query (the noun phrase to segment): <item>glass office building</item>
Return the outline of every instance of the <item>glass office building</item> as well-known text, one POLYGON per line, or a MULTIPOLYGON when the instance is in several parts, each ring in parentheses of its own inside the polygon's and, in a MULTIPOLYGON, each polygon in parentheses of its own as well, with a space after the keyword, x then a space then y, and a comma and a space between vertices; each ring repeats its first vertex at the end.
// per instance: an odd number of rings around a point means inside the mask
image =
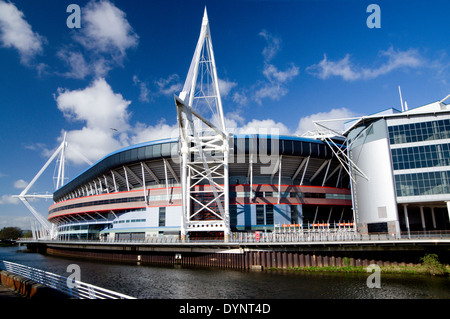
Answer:
POLYGON ((387 231, 398 234, 416 231, 432 231, 449 230, 450 198, 450 107, 444 100, 403 112, 391 109, 363 118, 349 124, 345 134, 349 142, 348 153, 350 157, 366 176, 362 176, 353 170, 352 190, 354 199, 354 209, 359 230, 365 232, 387 231))

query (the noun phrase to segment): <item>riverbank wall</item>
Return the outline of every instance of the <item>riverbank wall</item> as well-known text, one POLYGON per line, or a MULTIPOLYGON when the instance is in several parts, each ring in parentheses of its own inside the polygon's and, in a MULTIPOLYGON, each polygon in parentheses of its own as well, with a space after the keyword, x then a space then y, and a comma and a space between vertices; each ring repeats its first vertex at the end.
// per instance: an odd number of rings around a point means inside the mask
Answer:
POLYGON ((310 244, 299 243, 291 244, 268 245, 251 243, 244 244, 224 243, 187 243, 183 244, 159 243, 110 243, 88 242, 81 243, 75 242, 30 242, 26 245, 30 250, 46 254, 70 258, 98 260, 110 262, 133 263, 143 265, 175 265, 199 267, 212 267, 234 269, 248 269, 257 270, 270 268, 325 267, 367 266, 373 264, 381 266, 412 266, 420 263, 420 258, 430 253, 438 255, 442 264, 449 264, 450 241, 444 240, 440 241, 405 242, 369 244, 365 243, 339 244, 334 243, 310 244))

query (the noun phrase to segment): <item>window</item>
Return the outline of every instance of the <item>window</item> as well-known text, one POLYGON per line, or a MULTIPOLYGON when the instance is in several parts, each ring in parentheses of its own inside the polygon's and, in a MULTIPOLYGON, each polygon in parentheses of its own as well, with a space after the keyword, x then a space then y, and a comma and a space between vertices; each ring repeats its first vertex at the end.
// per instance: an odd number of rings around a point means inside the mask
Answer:
POLYGON ((274 216, 273 212, 274 210, 274 206, 272 205, 265 205, 266 211, 266 225, 273 225, 274 223, 274 216))
POLYGON ((273 225, 274 223, 274 205, 256 205, 256 224, 259 225, 273 225))
POLYGON ((429 195, 446 194, 450 194, 450 186, 449 182, 450 175, 450 171, 439 171, 435 172, 430 172, 407 174, 395 175, 395 180, 397 196, 412 196, 429 195))
POLYGON ((427 145, 405 148, 391 149, 394 170, 411 169, 442 166, 450 166, 450 144, 437 144, 435 145, 427 145))
POLYGON ((291 224, 298 224, 298 212, 297 205, 290 205, 291 215, 291 224))
POLYGON ((159 207, 159 221, 158 226, 161 227, 165 227, 166 225, 166 207, 159 207))
POLYGON ((49 211, 49 213, 52 213, 64 210, 76 208, 93 206, 102 205, 115 204, 119 203, 136 202, 142 202, 146 199, 145 198, 144 196, 140 196, 136 197, 120 198, 114 199, 98 200, 96 201, 86 202, 75 204, 71 204, 63 206, 57 207, 49 211))
MULTIPOLYGON (((237 192, 235 197, 243 197, 247 198, 250 197, 250 192, 237 192)), ((231 195, 230 196, 231 198, 231 195)))
POLYGON ((256 224, 259 225, 264 225, 264 205, 256 205, 256 224))
POLYGON ((229 205, 229 211, 230 221, 230 225, 233 226, 237 225, 237 205, 229 205))
POLYGON ((407 124, 394 126, 389 127, 389 134, 390 144, 396 144, 418 142, 450 138, 450 120, 446 119, 447 120, 441 120, 418 123, 407 124))

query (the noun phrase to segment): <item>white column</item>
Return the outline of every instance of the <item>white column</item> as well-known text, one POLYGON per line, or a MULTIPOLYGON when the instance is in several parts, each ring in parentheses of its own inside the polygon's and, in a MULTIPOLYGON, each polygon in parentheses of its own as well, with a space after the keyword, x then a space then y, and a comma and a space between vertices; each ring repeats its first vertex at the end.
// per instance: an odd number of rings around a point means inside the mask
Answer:
POLYGON ((125 166, 123 166, 123 168, 125 176, 126 183, 127 187, 127 191, 130 191, 129 183, 128 180, 127 171, 125 166))
POLYGON ((182 144, 181 155, 182 155, 181 176, 181 183, 182 201, 181 224, 181 234, 180 232, 181 237, 180 239, 184 242, 186 239, 187 232, 186 231, 186 223, 188 211, 187 206, 189 202, 186 197, 188 196, 187 187, 189 187, 187 183, 187 164, 188 148, 185 142, 183 140, 182 144))
POLYGON ((407 204, 403 204, 405 218, 405 222, 408 234, 409 239, 410 238, 410 234, 409 219, 408 215, 407 204))
POLYGON ((145 199, 146 207, 148 204, 147 196, 146 185, 145 178, 144 167, 142 162, 140 162, 141 166, 142 181, 143 185, 144 199, 145 199))
POLYGON ((250 156, 250 164, 249 162, 250 168, 250 199, 252 202, 254 197, 253 194, 253 153, 251 153, 250 156))
POLYGON ((446 201, 447 207, 449 218, 450 220, 450 201, 446 201))
POLYGON ((169 188, 168 179, 167 168, 166 159, 163 159, 164 167, 165 176, 166 192, 166 196, 167 202, 170 202, 169 195, 169 188))
POLYGON ((422 227, 425 232, 425 230, 426 228, 424 215, 423 206, 420 206, 420 211, 421 217, 422 227))
POLYGON ((431 207, 432 220, 433 224, 433 228, 435 229, 437 228, 436 225, 435 214, 434 207, 431 207))
POLYGON ((279 158, 278 176, 278 197, 277 204, 281 203, 280 202, 281 194, 281 176, 282 160, 282 155, 280 155, 279 158))
POLYGON ((227 242, 229 241, 231 230, 230 232, 230 227, 229 204, 229 156, 228 141, 229 140, 225 139, 224 144, 224 150, 223 154, 224 158, 224 217, 223 215, 225 227, 224 228, 224 241, 227 242))

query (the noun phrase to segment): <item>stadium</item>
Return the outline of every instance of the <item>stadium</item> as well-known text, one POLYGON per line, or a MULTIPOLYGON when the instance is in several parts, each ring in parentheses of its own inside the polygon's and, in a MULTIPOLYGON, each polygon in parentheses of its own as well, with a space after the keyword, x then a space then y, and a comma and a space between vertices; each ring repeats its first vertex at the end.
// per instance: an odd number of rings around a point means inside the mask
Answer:
MULTIPOLYGON (((146 239, 157 236, 180 236, 183 213, 182 207, 181 170, 179 155, 179 140, 167 139, 135 145, 117 151, 107 156, 55 192, 54 197, 55 204, 49 208, 48 220, 58 226, 58 239, 146 239)), ((232 137, 233 149, 229 163, 229 225, 231 232, 248 231, 262 231, 271 232, 277 226, 317 226, 324 223, 351 223, 353 219, 348 176, 327 143, 312 139, 290 136, 247 135, 232 137)), ((195 185, 197 201, 191 201, 191 210, 197 225, 189 233, 189 238, 223 238, 223 232, 214 231, 212 223, 219 219, 207 208, 201 205, 211 200, 211 186, 205 180, 195 185)))
POLYGON ((109 154, 63 186, 65 139, 47 164, 60 153, 60 161, 57 188, 52 197, 54 204, 49 208, 47 221, 36 213, 27 201, 27 192, 40 173, 35 178, 18 197, 26 204, 44 228, 44 237, 62 240, 151 240, 162 237, 166 240, 188 240, 216 239, 225 241, 246 234, 260 235, 280 232, 327 231, 344 228, 354 233, 386 233, 395 238, 412 231, 441 232, 449 228, 450 204, 448 181, 448 133, 450 129, 447 98, 412 110, 402 106, 402 111, 391 109, 357 119, 335 119, 315 123, 318 132, 302 136, 281 136, 276 128, 260 129, 250 134, 236 134, 226 127, 207 14, 205 9, 200 34, 183 89, 174 99, 177 112, 178 136, 129 146, 109 154), (343 121, 345 130, 340 133, 327 127, 328 121, 343 121))
MULTIPOLYGON (((113 152, 64 185, 60 185, 53 195, 54 204, 49 208, 48 220, 53 225, 50 237, 62 240, 82 239, 95 240, 144 240, 156 237, 187 239, 227 239, 239 232, 271 232, 282 227, 336 227, 353 225, 353 218, 350 185, 345 162, 336 155, 342 140, 336 140, 331 143, 323 140, 294 136, 280 136, 276 129, 267 129, 247 135, 232 134, 225 126, 208 18, 205 9, 199 38, 183 89, 178 96, 174 96, 180 136, 131 146, 113 152)), ((60 149, 64 154, 64 141, 60 149)))

